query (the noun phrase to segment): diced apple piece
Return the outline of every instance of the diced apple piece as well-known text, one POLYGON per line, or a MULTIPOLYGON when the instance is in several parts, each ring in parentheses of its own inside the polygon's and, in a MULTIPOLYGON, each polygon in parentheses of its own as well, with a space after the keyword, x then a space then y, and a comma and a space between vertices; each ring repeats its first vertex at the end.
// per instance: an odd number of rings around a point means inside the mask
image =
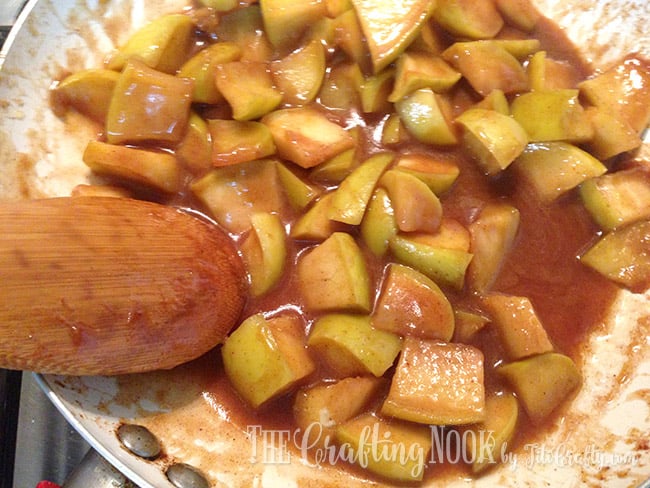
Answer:
POLYGON ((359 462, 363 461, 363 467, 374 474, 399 482, 418 482, 422 480, 432 446, 431 433, 428 427, 382 419, 371 414, 365 414, 340 425, 337 429, 337 439, 340 444, 350 446, 355 454, 354 458, 359 462), (402 456, 384 456, 373 450, 373 446, 379 446, 379 442, 386 452, 406 453, 402 456))
POLYGON ((206 7, 208 7, 218 12, 227 12, 236 8, 239 4, 239 0, 200 0, 200 4, 206 7))
POLYGON ((319 196, 320 192, 316 187, 308 184, 284 165, 278 161, 277 168, 279 177, 289 201, 294 208, 302 210, 306 207, 319 196))
POLYGON ((441 425, 454 425, 469 424, 485 420, 485 399, 483 353, 474 346, 425 340, 407 336, 404 340, 402 351, 388 395, 380 410, 382 414, 419 423, 441 425))
POLYGON ((201 178, 192 183, 191 188, 194 195, 207 207, 211 214, 220 225, 229 231, 235 233, 243 233, 251 228, 251 216, 257 212, 276 213, 284 206, 283 190, 277 173, 276 162, 272 160, 257 160, 215 169, 201 178))
POLYGON ((527 71, 531 90, 538 91, 560 89, 574 89, 579 80, 573 67, 567 61, 559 61, 548 57, 546 51, 538 51, 531 56, 528 62, 527 71))
POLYGON ((370 157, 354 170, 348 177, 344 179, 334 193, 329 214, 330 219, 351 225, 360 225, 367 206, 379 179, 394 158, 391 153, 380 153, 370 157))
POLYGON ((194 173, 200 173, 208 169, 212 166, 212 142, 206 121, 200 116, 196 112, 192 111, 189 117, 187 129, 184 137, 176 147, 175 152, 176 156, 194 173))
POLYGON ((618 64, 604 72, 579 84, 580 93, 591 103, 598 107, 605 107, 618 114, 638 133, 644 130, 650 122, 650 66, 647 61, 633 56, 629 56, 618 64))
POLYGON ((381 142, 386 145, 397 144, 404 139, 407 134, 406 129, 397 113, 391 113, 386 119, 383 126, 381 142))
POLYGON ((395 220, 399 229, 403 232, 434 232, 438 230, 442 217, 442 205, 437 197, 425 183, 412 174, 396 169, 392 169, 385 172, 379 181, 380 185, 386 189, 394 210, 395 220))
POLYGON ((548 142, 546 143, 531 143, 517 159, 512 166, 515 171, 532 185, 534 191, 543 202, 550 203, 561 195, 574 188, 590 178, 602 175, 607 171, 606 167, 598 160, 585 151, 571 144, 564 142, 548 142))
POLYGON ((283 102, 289 104, 305 104, 312 101, 318 93, 323 82, 325 74, 325 51, 321 41, 313 40, 304 46, 281 59, 271 62, 270 66, 272 75, 276 86, 283 93, 283 102))
POLYGON ((208 125, 212 140, 211 159, 213 165, 219 167, 251 161, 273 155, 276 151, 274 140, 267 126, 257 121, 242 121, 227 119, 210 119, 208 125))
POLYGON ((84 163, 97 174, 113 177, 167 192, 172 193, 179 189, 181 181, 180 165, 174 156, 168 153, 151 151, 147 150, 109 144, 99 141, 90 141, 86 147, 83 156, 84 163))
POLYGON ((501 39, 495 39, 483 42, 489 42, 501 47, 511 54, 520 61, 527 61, 529 57, 540 50, 541 46, 541 42, 537 39, 510 39, 505 38, 501 39))
POLYGON ((502 344, 510 360, 519 360, 534 355, 553 351, 553 346, 543 325, 529 299, 524 297, 500 294, 490 294, 482 298, 482 302, 485 306, 488 313, 492 319, 492 324, 496 329, 502 344))
POLYGON ((373 327, 403 336, 409 335, 426 339, 439 339, 443 341, 449 341, 453 335, 455 319, 452 307, 446 296, 433 281, 421 273, 407 266, 391 263, 386 269, 381 291, 371 317, 373 327))
POLYGON ((297 42, 308 27, 321 18, 326 15, 325 3, 320 0, 260 0, 260 5, 266 34, 274 47, 281 51, 291 48, 293 44, 297 42))
POLYGON ((632 151, 641 146, 642 140, 640 136, 619 114, 604 106, 599 107, 588 107, 585 112, 589 118, 593 128, 593 137, 585 144, 589 152, 598 158, 603 160, 611 158, 625 152, 632 151))
POLYGON ((116 83, 106 119, 106 137, 108 142, 114 144, 156 141, 162 144, 176 144, 184 137, 190 113, 192 84, 190 80, 176 77, 150 68, 140 61, 134 59, 128 62, 116 83))
POLYGON ((333 66, 327 71, 326 76, 318 96, 320 103, 326 107, 332 109, 348 110, 352 107, 359 107, 361 102, 359 91, 364 81, 364 76, 358 64, 349 62, 343 62, 333 66))
POLYGON ((220 17, 219 23, 215 31, 217 39, 224 42, 232 42, 238 45, 242 51, 241 60, 255 61, 260 62, 268 61, 272 56, 273 49, 264 30, 264 25, 260 5, 256 3, 251 5, 236 9, 220 17))
POLYGON ((640 220, 650 219, 650 175, 643 167, 638 167, 605 174, 601 176, 587 180, 580 186, 579 193, 586 208, 592 217, 602 229, 609 231, 640 220))
POLYGON ((448 44, 445 33, 431 21, 427 21, 422 24, 418 35, 409 46, 409 50, 429 53, 435 55, 440 55, 448 44))
POLYGON ((355 140, 353 136, 343 128, 330 120, 322 113, 312 108, 293 108, 273 111, 261 120, 270 130, 280 156, 304 168, 311 168, 354 146, 355 140))
POLYGON ((241 121, 257 119, 274 110, 282 102, 282 93, 274 87, 273 82, 267 63, 250 61, 235 61, 228 63, 217 65, 216 86, 232 108, 234 119, 241 121))
POLYGON ((589 119, 578 99, 578 90, 570 89, 558 89, 556 90, 541 90, 529 92, 519 96, 512 102, 511 107, 512 116, 524 129, 530 140, 535 142, 554 141, 583 142, 589 140, 593 135, 593 128, 589 119))
POLYGON ((507 364, 497 367, 497 372, 507 380, 514 390, 531 420, 535 423, 541 423, 558 407, 559 407, 582 382, 581 376, 574 362, 568 356, 558 353, 550 352, 507 364))
POLYGON ((466 270, 472 258, 472 254, 464 250, 429 246, 407 237, 397 235, 390 240, 389 247, 396 258, 402 263, 412 267, 423 273, 441 286, 449 286, 455 289, 463 289, 466 270))
POLYGON ((365 78, 360 87, 361 107, 364 113, 388 112, 393 109, 389 101, 389 95, 393 87, 394 74, 394 70, 390 69, 385 69, 379 73, 365 78))
POLYGON ((457 37, 473 39, 489 39, 495 37, 504 25, 504 21, 492 0, 478 2, 471 0, 437 0, 433 16, 436 22, 448 32, 457 37))
POLYGON ((395 103, 395 108, 407 130, 420 142, 444 146, 456 144, 457 138, 449 119, 451 110, 446 100, 428 88, 424 88, 415 91, 395 103))
POLYGON ((241 250, 251 281, 250 291, 253 296, 260 296, 268 292, 280 279, 284 272, 286 261, 287 252, 285 239, 286 235, 282 222, 276 214, 266 213, 256 213, 251 216, 251 231, 242 242, 241 250))
POLYGON ((474 105, 473 108, 492 110, 504 115, 510 115, 510 108, 509 103, 503 91, 499 89, 496 89, 491 91, 488 95, 474 105))
POLYGON ((474 256, 468 268, 467 283, 472 290, 481 293, 489 290, 496 279, 504 261, 513 245, 519 229, 520 215, 517 209, 507 204, 501 203, 489 203, 483 208, 476 219, 468 226, 471 237, 471 251, 474 256))
POLYGON ((537 10, 530 0, 496 0, 495 2, 498 10, 508 23, 526 32, 532 32, 541 17, 541 13, 537 10))
POLYGON ((162 16, 145 25, 133 34, 127 41, 111 58, 108 63, 108 69, 119 71, 123 69, 127 62, 136 58, 151 68, 169 74, 175 73, 184 62, 191 43, 195 24, 188 15, 180 14, 171 14, 162 16))
POLYGON ((267 319, 261 314, 256 314, 245 320, 226 339, 221 350, 225 371, 236 391, 249 403, 256 408, 295 387, 315 370, 315 366, 308 353, 305 345, 304 328, 300 318, 293 315, 281 315, 267 319))
POLYGON ((363 255, 355 241, 349 234, 341 232, 335 232, 322 243, 302 256, 298 262, 297 271, 300 290, 305 301, 306 308, 311 311, 331 311, 344 310, 358 312, 369 312, 371 307, 370 292, 370 282, 363 255))
POLYGON ((409 173, 415 176, 421 180, 437 195, 441 195, 448 191, 452 186, 460 173, 459 166, 450 161, 425 154, 412 153, 400 155, 395 167, 403 172, 409 173))
POLYGON ((439 228, 435 233, 412 233, 407 237, 414 242, 431 247, 440 248, 461 250, 465 252, 470 252, 471 237, 468 229, 457 220, 443 215, 439 228))
POLYGON ((334 19, 334 43, 339 48, 355 63, 359 65, 365 72, 369 71, 369 66, 366 66, 367 62, 367 48, 358 18, 354 9, 348 9, 334 19))
POLYGON ((467 439, 466 448, 468 460, 472 460, 472 472, 477 474, 502 461, 504 452, 515 433, 519 416, 519 405, 516 397, 510 392, 497 395, 491 395, 486 398, 485 411, 485 420, 472 426, 462 427, 464 439, 467 439), (473 435, 466 434, 467 431, 472 431, 473 435))
MULTIPOLYGON (((442 55, 450 64, 462 74, 476 92, 483 96, 487 95, 497 88, 507 94, 525 92, 528 88, 528 78, 525 70, 520 62, 502 46, 492 41, 472 41, 470 42, 457 42, 444 51, 442 55)), ((480 2, 485 5, 491 2, 480 2)))
POLYGON ((610 280, 638 293, 650 287, 650 228, 650 221, 643 220, 615 230, 607 234, 599 240, 580 257, 581 262, 595 270, 610 280))
POLYGON ((436 92, 445 92, 455 85, 461 77, 461 74, 455 70, 441 58, 428 53, 412 52, 407 51, 398 57, 396 64, 395 86, 388 99, 391 102, 395 102, 416 90, 423 88, 429 88, 436 92))
POLYGON ((344 224, 329 219, 329 213, 332 200, 334 193, 327 193, 319 198, 299 219, 293 226, 290 233, 291 237, 298 240, 317 241, 323 241, 329 237, 335 232, 339 232, 343 231, 344 224))
POLYGON ((478 332, 482 330, 489 322, 488 318, 478 313, 461 310, 455 310, 455 327, 452 342, 463 343, 467 344, 472 342, 478 332))
POLYGON ((308 347, 320 356, 327 365, 339 375, 346 376, 369 374, 380 377, 392 366, 401 348, 402 340, 398 335, 378 329, 372 328, 370 317, 366 315, 331 314, 321 316, 314 324, 308 338, 308 347))
POLYGON ((336 427, 360 414, 371 401, 382 383, 381 379, 369 376, 345 378, 332 383, 322 383, 302 389, 297 392, 293 407, 293 415, 297 426, 302 432, 307 446, 321 448, 327 445, 333 445, 335 441, 336 427))
POLYGON ((519 123, 511 117, 492 110, 488 110, 477 108, 472 108, 464 112, 455 120, 463 126, 463 139, 466 148, 482 169, 489 175, 494 175, 508 167, 525 148, 528 142, 528 136, 519 123))
POLYGON ((396 59, 409 45, 417 36, 422 25, 430 16, 434 3, 428 0, 405 0, 397 3, 391 0, 352 0, 355 9, 370 52, 374 72, 378 73, 396 59), (401 20, 396 23, 394 19, 401 20))
POLYGON ((356 148, 350 148, 322 163, 311 170, 309 178, 317 182, 328 184, 340 184, 353 170, 358 164, 356 157, 356 148))
POLYGON ((54 91, 54 95, 58 103, 62 104, 65 108, 70 107, 82 114, 100 123, 105 122, 113 92, 120 74, 114 71, 105 69, 87 69, 69 75, 60 82, 54 91))
POLYGON ((360 231, 364 242, 375 256, 381 256, 385 255, 388 249, 388 244, 391 238, 397 234, 398 230, 393 208, 389 197, 385 189, 381 188, 377 188, 374 192, 360 226, 360 231))
POLYGON ((216 71, 218 65, 238 60, 241 56, 241 49, 237 44, 228 42, 218 42, 201 50, 181 66, 177 76, 187 78, 194 80, 192 99, 195 103, 215 104, 220 102, 224 99, 215 82, 216 71))

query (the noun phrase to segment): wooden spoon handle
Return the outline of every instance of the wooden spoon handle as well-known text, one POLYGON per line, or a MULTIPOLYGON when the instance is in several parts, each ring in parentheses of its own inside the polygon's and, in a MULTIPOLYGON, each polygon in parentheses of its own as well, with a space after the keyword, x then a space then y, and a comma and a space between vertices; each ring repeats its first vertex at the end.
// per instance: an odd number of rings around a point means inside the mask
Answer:
POLYGON ((246 299, 246 276, 241 260, 231 240, 215 226, 176 209, 148 202, 117 198, 75 197, 0 203, 0 368, 31 370, 46 373, 81 375, 110 375, 170 368, 198 357, 221 342, 238 319, 246 299))

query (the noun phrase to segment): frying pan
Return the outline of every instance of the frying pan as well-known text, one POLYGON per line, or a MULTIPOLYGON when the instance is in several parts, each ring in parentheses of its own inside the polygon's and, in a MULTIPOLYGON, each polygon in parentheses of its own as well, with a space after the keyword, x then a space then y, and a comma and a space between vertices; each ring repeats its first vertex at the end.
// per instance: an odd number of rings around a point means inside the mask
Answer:
MULTIPOLYGON (((217 359, 209 355, 192 364, 169 371, 119 377, 70 377, 37 375, 38 382, 60 412, 100 454, 142 488, 172 488, 164 471, 180 462, 200 470, 213 486, 381 486, 325 464, 316 466, 296 455, 281 457, 274 463, 262 462, 254 452, 246 428, 236 423, 236 414, 220 403, 219 386, 212 383, 209 368, 219 367, 217 359), (117 440, 116 429, 122 423, 145 425, 163 445, 163 455, 151 461, 134 455, 117 440)), ((93 130, 82 123, 65 126, 48 108, 48 89, 52 80, 67 72, 99 65, 106 53, 124 41, 130 32, 161 13, 180 11, 185 5, 184 0, 30 0, 0 56, 3 63, 0 75, 0 196, 22 198, 68 195, 73 186, 93 179, 80 159, 86 142, 96 136, 93 130)), ((473 484, 478 487, 501 486, 637 486, 650 475, 650 333, 649 294, 621 293, 606 320, 597 326, 580 353, 585 384, 569 410, 541 437, 536 437, 499 468, 473 484)), ((535 0, 540 10, 564 27, 586 57, 598 68, 614 61, 623 53, 637 51, 650 55, 650 37, 646 25, 650 10, 648 1, 535 0)), ((467 486, 467 480, 449 480, 448 486, 467 486)), ((648 159, 647 142, 639 155, 648 159)))

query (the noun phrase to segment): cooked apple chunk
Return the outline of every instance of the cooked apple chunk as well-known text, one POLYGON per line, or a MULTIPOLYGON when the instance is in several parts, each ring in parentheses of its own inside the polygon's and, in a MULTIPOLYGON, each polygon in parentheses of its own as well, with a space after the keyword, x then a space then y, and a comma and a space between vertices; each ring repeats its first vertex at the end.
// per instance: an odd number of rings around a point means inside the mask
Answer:
POLYGON ((303 210, 320 195, 320 190, 313 186, 307 183, 288 168, 285 164, 278 162, 277 167, 278 175, 290 204, 295 208, 299 210, 303 210))
POLYGON ((461 290, 464 285, 467 268, 473 257, 471 253, 463 249, 443 247, 419 242, 417 238, 412 236, 406 236, 398 234, 389 240, 389 248, 398 261, 414 268, 426 275, 440 286, 447 286, 461 290))
POLYGON ((396 59, 409 45, 417 36, 422 26, 430 16, 434 3, 428 0, 405 0, 397 3, 391 0, 352 0, 356 12, 367 43, 375 73, 379 72, 396 59), (394 19, 401 19, 396 23, 394 19))
POLYGON ((525 131, 517 121, 511 117, 500 113, 496 111, 477 108, 472 108, 464 112, 455 120, 463 126, 463 140, 468 151, 482 169, 489 175, 493 175, 507 168, 526 147, 528 141, 528 137, 525 131))
POLYGON ((580 384, 582 380, 581 376, 574 362, 568 356, 554 352, 550 352, 507 364, 497 367, 497 372, 505 378, 511 385, 529 417, 535 423, 541 423, 557 408, 561 405, 580 384))
POLYGON ((142 185, 171 193, 177 191, 181 182, 181 172, 179 163, 172 154, 110 144, 99 141, 90 141, 86 147, 83 156, 84 163, 96 173, 101 175, 113 177, 137 185, 142 185))
POLYGON ((217 87, 215 80, 216 71, 218 65, 238 60, 241 56, 241 49, 237 44, 226 42, 218 42, 201 50, 182 65, 177 76, 191 79, 194 81, 192 98, 195 103, 215 104, 222 101, 223 97, 217 87))
POLYGON ((395 220, 400 231, 405 232, 436 232, 440 226, 443 210, 439 199, 424 182, 413 175, 398 169, 391 169, 384 173, 378 184, 387 190, 394 212, 395 220))
POLYGON ((231 165, 263 158, 275 154, 276 148, 271 133, 266 125, 256 121, 241 121, 229 119, 211 119, 207 122, 212 141, 211 156, 212 164, 217 167, 231 165))
POLYGON ((431 55, 427 53, 411 52, 405 52, 397 59, 396 66, 395 85, 388 99, 391 102, 395 102, 412 92, 421 88, 430 88, 436 92, 443 92, 448 90, 461 78, 461 74, 448 65, 442 58, 431 55))
POLYGON ((260 5, 264 26, 264 30, 269 40, 274 47, 282 51, 290 48, 292 44, 296 43, 307 28, 326 14, 325 3, 321 1, 289 0, 260 0, 260 5))
POLYGON ((440 288, 430 279, 421 273, 407 266, 391 263, 386 269, 381 291, 371 317, 373 327, 395 333, 402 336, 410 335, 427 339, 438 339, 449 342, 453 334, 455 319, 451 304, 440 288))
POLYGON ((388 395, 381 409, 382 414, 424 424, 447 425, 470 424, 485 420, 485 399, 483 353, 478 349, 469 345, 439 342, 406 336, 402 351, 388 395))
POLYGON ((453 162, 445 159, 424 154, 415 153, 401 154, 395 166, 401 171, 409 173, 417 177, 425 183, 435 194, 440 196, 449 190, 454 184, 460 173, 459 167, 453 162))
POLYGON ((387 252, 390 239, 397 234, 398 230, 393 208, 391 204, 389 196, 384 188, 377 188, 372 196, 360 226, 360 230, 363 241, 375 256, 383 256, 387 252))
POLYGON ((324 46, 315 39, 304 46, 281 59, 271 62, 270 67, 274 82, 283 95, 283 102, 289 104, 306 104, 315 98, 322 84, 325 74, 326 63, 324 46))
POLYGON ((495 2, 497 9, 508 23, 526 32, 532 32, 542 15, 536 8, 530 0, 496 0, 495 2))
POLYGON ((242 233, 248 231, 251 227, 251 216, 257 212, 276 213, 284 208, 284 191, 281 185, 274 160, 256 160, 215 169, 193 182, 190 188, 193 194, 207 207, 211 214, 220 225, 229 231, 235 233, 242 233))
POLYGON ((152 69, 141 61, 134 59, 126 64, 116 84, 106 118, 106 138, 109 143, 115 144, 128 143, 155 142, 165 145, 174 145, 184 137, 190 113, 192 85, 191 80, 181 78, 152 69))
POLYGON ((189 117, 187 129, 183 138, 178 144, 175 149, 175 153, 179 160, 185 164, 192 173, 199 174, 209 169, 212 165, 212 142, 207 123, 202 117, 192 110, 189 117))
POLYGON ((493 1, 455 0, 438 0, 432 16, 442 28, 453 35, 461 38, 478 39, 486 39, 493 38, 500 31, 504 24, 503 20, 493 1))
POLYGON ((492 319, 492 324, 496 329, 506 352, 511 360, 517 360, 534 355, 553 351, 553 346, 543 325, 528 297, 523 297, 500 294, 492 294, 484 297, 482 301, 492 319))
POLYGON ((285 393, 296 386, 314 371, 315 365, 307 352, 302 321, 297 315, 281 315, 267 319, 260 313, 246 319, 226 339, 222 348, 222 354, 225 372, 238 393, 256 409, 272 399, 285 393))
POLYGON ((337 426, 359 415, 372 400, 383 382, 380 378, 369 376, 358 376, 345 378, 334 382, 324 382, 302 389, 297 392, 293 407, 293 414, 298 428, 302 430, 302 435, 307 437, 307 446, 322 447, 334 444, 337 426))
POLYGON ((578 90, 572 89, 557 89, 555 90, 542 90, 528 92, 515 98, 511 105, 512 116, 524 129, 531 141, 536 142, 550 141, 585 142, 592 138, 594 131, 591 121, 578 99, 578 90))
POLYGON ((355 168, 349 176, 344 179, 334 193, 329 213, 329 218, 336 221, 351 225, 359 225, 363 219, 367 206, 379 179, 394 158, 392 153, 381 153, 372 156, 355 168))
POLYGON ((385 478, 401 482, 417 482, 422 480, 432 447, 431 433, 429 427, 400 422, 393 419, 387 420, 369 413, 355 418, 339 426, 336 430, 337 441, 341 444, 350 446, 355 454, 354 458, 369 471, 385 478), (380 441, 385 452, 396 454, 383 456, 377 447, 380 441))
POLYGON ((266 293, 277 283, 284 273, 287 252, 286 247, 286 232, 277 214, 265 213, 256 213, 251 216, 251 231, 242 242, 241 247, 242 254, 251 280, 250 290, 253 296, 260 296, 266 293))
POLYGON ((610 231, 636 221, 650 218, 650 173, 642 167, 638 167, 607 174, 590 179, 581 184, 579 192, 586 209, 602 229, 610 231))
POLYGON ((510 392, 499 394, 492 394, 486 398, 485 413, 485 421, 461 428, 463 432, 473 431, 475 435, 464 436, 467 440, 466 448, 468 460, 472 460, 472 473, 479 473, 497 464, 503 460, 503 454, 507 448, 508 444, 515 434, 519 418, 519 406, 517 398, 510 392), (491 433, 487 437, 484 433, 491 433))
POLYGON ((606 107, 618 114, 638 133, 644 130, 650 122, 650 67, 648 62, 634 56, 630 56, 606 71, 579 84, 580 93, 591 103, 598 107, 606 107))
POLYGON ((642 220, 615 230, 601 238, 580 257, 581 262, 590 267, 609 279, 630 289, 637 292, 643 291, 650 287, 650 220, 642 220))
MULTIPOLYGON (((497 88, 507 94, 520 93, 528 90, 528 78, 525 70, 518 59, 497 42, 488 40, 484 41, 456 42, 442 53, 442 57, 461 73, 476 92, 483 96, 487 95, 497 88)), ((480 2, 486 4, 491 2, 480 2)))
POLYGON ((599 176, 607 172, 607 168, 601 162, 585 151, 574 145, 562 141, 558 142, 536 143, 529 144, 522 154, 517 158, 511 167, 530 184, 535 192, 543 202, 549 203, 590 178, 599 176))
POLYGON ((371 307, 370 298, 370 282, 363 255, 360 249, 351 235, 343 232, 335 232, 323 242, 303 255, 299 259, 297 267, 298 283, 308 311, 329 311, 344 310, 360 312, 369 312, 371 307))
POLYGON ((477 218, 468 226, 471 237, 471 251, 474 256, 468 268, 467 281, 469 286, 473 291, 482 292, 488 291, 496 279, 504 261, 513 245, 519 229, 520 215, 518 210, 510 205, 499 203, 486 205, 480 212, 477 218))
POLYGON ((422 88, 404 97, 395 103, 395 107, 405 128, 419 141, 425 143, 446 146, 456 144, 458 140, 450 120, 451 110, 448 101, 428 88, 422 88))
POLYGON ((322 315, 314 324, 308 338, 308 346, 337 374, 344 377, 349 376, 368 374, 380 377, 392 366, 401 348, 402 340, 398 335, 372 327, 370 317, 366 315, 338 314, 322 315))
POLYGON ((181 14, 171 14, 162 16, 148 23, 132 35, 122 47, 109 59, 108 68, 112 70, 121 71, 130 60, 137 59, 153 69, 170 74, 174 73, 183 63, 190 46, 195 25, 191 18, 187 15, 181 14))
POLYGON ((234 119, 240 121, 253 120, 261 117, 275 109, 282 102, 282 93, 275 88, 267 63, 251 61, 232 61, 232 62, 217 65, 216 78, 216 85, 232 109, 234 119))
POLYGON ((312 108, 293 108, 273 111, 261 120, 270 130, 280 156, 304 168, 311 168, 354 146, 355 140, 351 134, 343 128, 330 120, 322 113, 312 108))
POLYGON ((290 232, 291 237, 298 240, 315 241, 324 241, 335 232, 339 231, 343 231, 344 224, 334 221, 329 218, 330 207, 334 193, 328 193, 323 195, 317 200, 312 205, 293 225, 290 232))
POLYGON ((107 115, 114 89, 120 76, 118 72, 106 69, 87 69, 69 75, 59 83, 54 91, 55 100, 73 108, 80 113, 100 123, 104 123, 107 115))

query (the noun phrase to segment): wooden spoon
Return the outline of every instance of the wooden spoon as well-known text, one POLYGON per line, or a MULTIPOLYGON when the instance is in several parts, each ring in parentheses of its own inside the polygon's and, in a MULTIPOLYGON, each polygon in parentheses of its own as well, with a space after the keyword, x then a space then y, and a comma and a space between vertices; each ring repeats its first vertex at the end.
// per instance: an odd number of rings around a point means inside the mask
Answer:
POLYGON ((0 368, 23 369, 46 373, 78 375, 112 375, 170 368, 198 357, 222 342, 239 317, 246 299, 247 285, 243 265, 231 240, 218 227, 180 210, 148 202, 117 198, 75 197, 0 203, 0 368))

